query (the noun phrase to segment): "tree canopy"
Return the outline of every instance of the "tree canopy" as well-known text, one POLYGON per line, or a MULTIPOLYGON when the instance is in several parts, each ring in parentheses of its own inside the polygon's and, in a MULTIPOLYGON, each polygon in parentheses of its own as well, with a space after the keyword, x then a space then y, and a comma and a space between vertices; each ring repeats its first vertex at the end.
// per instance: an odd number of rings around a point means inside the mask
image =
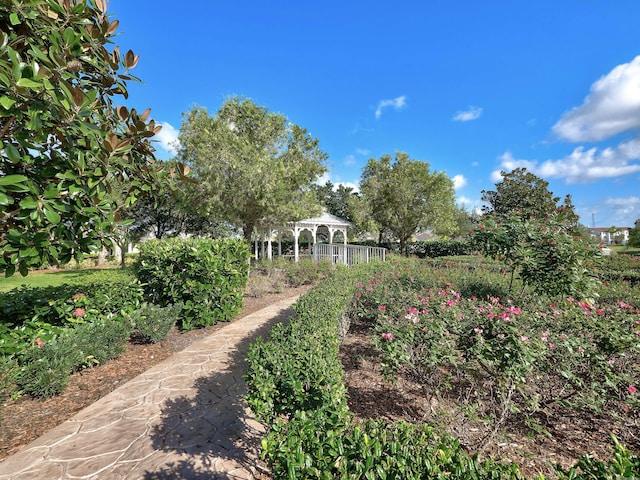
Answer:
POLYGON ((320 208, 312 185, 326 170, 324 165, 327 156, 319 147, 318 141, 303 128, 288 121, 284 115, 267 111, 266 107, 258 106, 249 99, 235 97, 226 100, 215 116, 211 117, 203 107, 195 107, 184 115, 179 138, 180 146, 178 158, 193 168, 193 177, 201 182, 202 190, 197 200, 202 208, 243 230, 244 237, 250 241, 255 227, 261 222, 277 223, 296 220, 319 213, 320 208))
POLYGON ((0 206, 0 271, 11 276, 16 269, 26 276, 28 270, 46 263, 52 264, 65 263, 102 245, 114 225, 115 206, 109 202, 108 192, 111 179, 120 179, 127 184, 126 203, 131 204, 159 178, 150 138, 161 129, 144 113, 115 104, 116 97, 128 98, 127 81, 136 80, 129 72, 138 63, 138 56, 131 51, 122 54, 117 46, 107 50, 118 27, 118 21, 107 17, 105 0, 6 0, 0 3, 0 206))
POLYGON ((516 212, 522 219, 539 218, 544 218, 559 208, 563 208, 569 212, 569 217, 565 212, 565 217, 573 227, 578 224, 578 216, 575 214, 570 194, 566 196, 561 207, 558 204, 560 197, 554 197, 552 192, 548 190, 549 183, 543 179, 530 172, 525 168, 517 168, 508 173, 504 171, 501 172, 502 180, 496 184, 496 191, 482 191, 481 200, 488 203, 483 208, 484 214, 494 214, 500 216, 505 216, 516 212))
POLYGON ((456 211, 453 182, 444 172, 432 172, 428 163, 410 159, 406 153, 397 152, 394 161, 390 155, 385 155, 378 159, 370 159, 364 169, 360 186, 361 194, 368 208, 369 214, 380 227, 391 232, 400 243, 401 250, 406 252, 406 242, 420 229, 432 228, 437 233, 448 234, 455 230, 455 215, 456 211))

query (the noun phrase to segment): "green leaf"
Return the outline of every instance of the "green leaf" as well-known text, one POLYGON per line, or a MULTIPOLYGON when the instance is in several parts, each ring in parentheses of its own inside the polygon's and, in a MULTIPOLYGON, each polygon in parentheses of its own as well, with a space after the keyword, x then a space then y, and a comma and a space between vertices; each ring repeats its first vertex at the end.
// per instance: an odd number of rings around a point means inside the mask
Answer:
POLYGON ((7 96, 3 96, 1 97, 0 98, 0 104, 4 109, 8 110, 15 104, 16 100, 8 97, 7 96))
POLYGON ((4 146, 4 150, 7 156, 12 163, 16 163, 20 162, 21 158, 20 152, 19 151, 14 145, 10 144, 5 144, 4 146))
POLYGON ((38 200, 30 196, 29 197, 25 197, 20 203, 20 207, 27 209, 34 209, 38 207, 38 200))
POLYGON ((0 192, 0 206, 5 206, 13 204, 14 202, 13 198, 9 196, 4 193, 0 192))
POLYGON ((44 85, 42 83, 36 82, 28 78, 21 78, 17 81, 16 85, 20 87, 30 88, 33 89, 40 88, 44 85))
POLYGON ((61 217, 56 211, 46 207, 44 209, 44 213, 48 221, 55 225, 59 223, 61 219, 61 217))
MULTIPOLYGON (((27 176, 14 174, 15 175, 9 175, 2 177, 0 177, 0 185, 13 185, 17 184, 22 183, 28 180, 27 176)), ((13 147, 14 149, 16 148, 11 145, 9 146, 13 147)))

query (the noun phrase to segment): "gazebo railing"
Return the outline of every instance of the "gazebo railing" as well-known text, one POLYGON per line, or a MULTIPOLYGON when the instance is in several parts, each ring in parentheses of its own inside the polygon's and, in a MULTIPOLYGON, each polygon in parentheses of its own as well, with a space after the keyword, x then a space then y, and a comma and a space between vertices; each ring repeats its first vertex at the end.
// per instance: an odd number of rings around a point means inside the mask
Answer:
POLYGON ((329 259, 332 263, 337 264, 353 265, 361 263, 368 263, 372 261, 385 261, 386 251, 384 248, 344 244, 316 244, 312 246, 311 257, 316 261, 329 259))

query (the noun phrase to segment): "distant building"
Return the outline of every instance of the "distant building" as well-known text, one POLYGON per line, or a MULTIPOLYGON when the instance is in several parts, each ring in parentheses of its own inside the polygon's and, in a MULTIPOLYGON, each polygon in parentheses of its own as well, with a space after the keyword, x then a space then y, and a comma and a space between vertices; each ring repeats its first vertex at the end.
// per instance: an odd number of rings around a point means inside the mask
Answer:
MULTIPOLYGON (((630 227, 597 227, 589 229, 592 235, 596 237, 601 244, 610 245, 615 244, 624 245, 628 244, 630 227)), ((640 218, 635 222, 637 226, 640 220, 640 218)))

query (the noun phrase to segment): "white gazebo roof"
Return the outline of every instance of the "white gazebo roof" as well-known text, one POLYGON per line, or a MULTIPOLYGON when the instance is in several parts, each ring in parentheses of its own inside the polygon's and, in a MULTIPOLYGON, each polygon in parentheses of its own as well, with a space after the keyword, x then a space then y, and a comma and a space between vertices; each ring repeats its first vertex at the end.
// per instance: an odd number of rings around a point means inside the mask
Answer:
POLYGON ((350 222, 344 219, 331 214, 325 211, 321 216, 317 217, 310 218, 304 219, 294 222, 289 222, 288 226, 296 224, 301 225, 314 225, 321 226, 344 227, 349 227, 353 225, 350 222))

